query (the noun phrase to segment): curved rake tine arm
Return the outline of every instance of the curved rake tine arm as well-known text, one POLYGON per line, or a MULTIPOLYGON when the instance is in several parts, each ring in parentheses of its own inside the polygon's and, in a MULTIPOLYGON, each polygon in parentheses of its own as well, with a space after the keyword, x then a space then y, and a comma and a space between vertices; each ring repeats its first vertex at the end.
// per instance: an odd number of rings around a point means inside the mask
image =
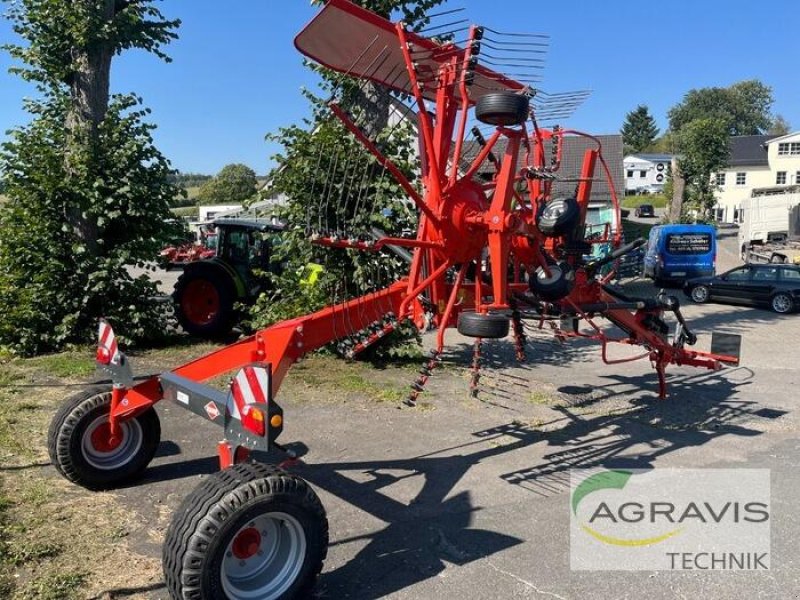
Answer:
MULTIPOLYGON (((401 320, 408 315, 408 307, 420 293, 421 293, 437 279, 445 273, 452 265, 452 261, 444 261, 439 267, 413 289, 410 289, 400 305, 398 313, 398 319, 401 320)), ((408 285, 409 289, 413 285, 414 281, 409 278, 408 285)))
POLYGON ((444 312, 439 323, 437 335, 437 350, 440 354, 443 350, 444 344, 444 336, 450 320, 452 312, 457 300, 462 283, 470 263, 465 261, 459 270, 454 283, 444 312))
POLYGON ((406 33, 401 21, 396 24, 396 29, 412 89, 419 111, 419 121, 425 143, 425 151, 428 155, 429 181, 431 192, 436 199, 441 198, 441 182, 438 158, 435 154, 431 118, 425 105, 425 101, 415 71, 413 57, 412 59, 406 33))
POLYGON ((462 177, 462 179, 467 180, 472 178, 489 155, 501 134, 500 130, 495 130, 494 134, 489 139, 483 147, 480 152, 473 161, 469 169, 462 177))
POLYGON ((375 157, 382 166, 391 172, 397 181, 424 214, 438 225, 439 221, 438 217, 434 214, 408 180, 395 164, 381 153, 373 142, 371 142, 349 118, 343 110, 336 103, 329 106, 336 116, 342 121, 345 126, 375 157))
POLYGON ((472 59, 477 27, 473 25, 470 27, 469 44, 463 58, 461 72, 459 76, 459 89, 461 96, 461 114, 456 142, 451 164, 451 172, 449 180, 449 187, 455 184, 458 174, 460 161, 468 118, 470 100, 467 88, 467 74, 470 60, 472 59))

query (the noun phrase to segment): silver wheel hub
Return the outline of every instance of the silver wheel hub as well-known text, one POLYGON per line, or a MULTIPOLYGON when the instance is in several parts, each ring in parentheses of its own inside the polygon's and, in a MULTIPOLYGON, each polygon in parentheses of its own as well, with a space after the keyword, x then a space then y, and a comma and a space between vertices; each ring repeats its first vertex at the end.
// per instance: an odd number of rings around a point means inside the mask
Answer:
POLYGON ((707 288, 702 286, 692 289, 692 297, 695 301, 699 302, 703 302, 707 300, 708 296, 708 292, 707 288))
POLYGON ((119 423, 117 436, 121 438, 113 444, 99 446, 96 442, 99 435, 102 439, 103 431, 108 429, 108 415, 101 415, 92 421, 83 434, 81 441, 81 449, 83 457, 89 465, 97 469, 106 471, 118 469, 129 463, 137 455, 142 445, 144 435, 141 426, 135 418, 119 423))
POLYGON ((306 555, 306 538, 304 530, 296 518, 284 512, 271 512, 257 516, 236 531, 226 548, 221 567, 221 582, 226 595, 230 600, 269 600, 280 597, 289 589, 299 576, 306 555))
POLYGON ((790 302, 788 298, 784 296, 776 296, 773 300, 773 308, 778 312, 787 312, 790 307, 790 302))

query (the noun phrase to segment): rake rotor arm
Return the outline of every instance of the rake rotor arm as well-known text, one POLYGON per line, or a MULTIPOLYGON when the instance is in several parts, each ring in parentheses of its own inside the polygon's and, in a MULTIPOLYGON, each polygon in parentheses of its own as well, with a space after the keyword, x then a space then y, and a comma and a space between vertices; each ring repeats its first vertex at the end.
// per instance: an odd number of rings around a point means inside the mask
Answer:
POLYGON ((332 111, 342 122, 345 126, 379 162, 383 166, 393 175, 398 183, 414 202, 417 207, 430 219, 438 224, 439 220, 405 176, 393 162, 383 155, 374 143, 368 139, 358 127, 352 122, 344 111, 337 104, 333 103, 329 105, 332 111))
MULTIPOLYGON (((172 374, 200 383, 253 363, 270 363, 272 367, 272 394, 276 395, 283 379, 291 366, 304 355, 320 348, 356 330, 364 329, 374 322, 383 320, 390 312, 398 316, 403 306, 407 316, 413 315, 417 309, 411 306, 412 299, 406 299, 407 281, 400 280, 385 289, 339 304, 321 310, 305 316, 281 322, 259 331, 253 335, 173 369, 172 374)), ((157 375, 142 382, 126 391, 125 400, 111 414, 112 420, 130 417, 147 409, 162 398, 161 386, 157 375)))

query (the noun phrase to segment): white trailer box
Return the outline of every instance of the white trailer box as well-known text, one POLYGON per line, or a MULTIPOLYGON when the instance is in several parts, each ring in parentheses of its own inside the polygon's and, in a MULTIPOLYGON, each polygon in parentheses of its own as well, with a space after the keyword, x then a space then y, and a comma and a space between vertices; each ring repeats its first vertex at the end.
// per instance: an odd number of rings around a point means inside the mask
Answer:
POLYGON ((752 197, 742 201, 740 208, 743 213, 743 220, 740 224, 739 231, 739 247, 743 250, 752 245, 765 244, 772 241, 781 241, 787 239, 789 231, 790 214, 793 207, 800 204, 800 193, 790 193, 752 197))

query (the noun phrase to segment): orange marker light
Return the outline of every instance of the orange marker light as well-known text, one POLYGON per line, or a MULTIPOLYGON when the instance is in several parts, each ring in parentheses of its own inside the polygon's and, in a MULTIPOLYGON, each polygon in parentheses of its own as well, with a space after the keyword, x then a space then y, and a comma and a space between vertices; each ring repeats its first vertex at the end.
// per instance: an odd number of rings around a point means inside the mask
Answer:
POLYGON ((282 416, 277 414, 271 417, 270 422, 270 426, 274 428, 279 428, 282 424, 282 416))

